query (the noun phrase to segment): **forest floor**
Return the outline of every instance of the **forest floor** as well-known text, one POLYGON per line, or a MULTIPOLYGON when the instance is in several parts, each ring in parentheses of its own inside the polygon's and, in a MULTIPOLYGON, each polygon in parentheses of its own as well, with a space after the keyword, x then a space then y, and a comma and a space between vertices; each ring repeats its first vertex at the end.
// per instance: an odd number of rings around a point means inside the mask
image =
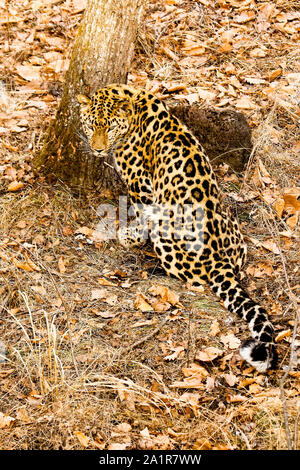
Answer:
POLYGON ((85 7, 84 0, 36 0, 14 1, 0 0, 1 65, 0 70, 0 449, 278 449, 299 448, 299 331, 296 314, 299 301, 299 159, 300 149, 299 124, 300 78, 299 49, 299 3, 282 0, 267 1, 245 0, 194 1, 164 0, 150 1, 140 31, 129 82, 150 89, 166 100, 213 105, 221 109, 228 106, 244 113, 252 129, 254 149, 247 168, 242 175, 234 174, 224 165, 215 170, 226 199, 237 209, 249 252, 243 282, 253 297, 266 307, 275 326, 280 360, 278 370, 260 374, 241 360, 237 352, 241 339, 248 337, 247 326, 229 314, 207 288, 194 291, 190 286, 164 276, 154 255, 144 249, 127 251, 114 242, 106 243, 96 240, 97 208, 106 195, 75 196, 61 183, 50 185, 32 171, 31 162, 58 104, 73 41, 85 7))

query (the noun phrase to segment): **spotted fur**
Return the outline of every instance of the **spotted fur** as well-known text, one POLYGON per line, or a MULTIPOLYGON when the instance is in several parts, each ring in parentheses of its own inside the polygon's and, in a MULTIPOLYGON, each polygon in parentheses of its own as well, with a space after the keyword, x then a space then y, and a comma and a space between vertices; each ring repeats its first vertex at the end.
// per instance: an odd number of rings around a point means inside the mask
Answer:
POLYGON ((102 156, 113 152, 116 168, 127 186, 132 203, 138 205, 136 225, 120 232, 119 239, 126 246, 141 242, 148 228, 156 252, 166 272, 195 286, 208 282, 212 289, 223 301, 226 308, 247 322, 253 338, 244 342, 240 350, 241 356, 261 372, 276 365, 277 355, 273 343, 273 327, 264 308, 254 302, 240 284, 238 274, 245 260, 246 248, 236 219, 222 206, 218 185, 209 161, 201 146, 191 132, 175 117, 170 114, 164 104, 151 93, 123 85, 111 85, 98 90, 91 98, 78 94, 81 110, 81 119, 92 150, 102 156), (184 211, 184 226, 181 216, 184 211))

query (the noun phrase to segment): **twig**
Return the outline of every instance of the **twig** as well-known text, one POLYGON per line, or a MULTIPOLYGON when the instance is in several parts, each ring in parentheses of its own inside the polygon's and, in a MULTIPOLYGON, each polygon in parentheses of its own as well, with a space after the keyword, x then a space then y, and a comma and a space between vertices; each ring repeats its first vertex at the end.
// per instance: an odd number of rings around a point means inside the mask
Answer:
POLYGON ((122 354, 125 354, 138 346, 154 336, 158 333, 165 323, 169 320, 169 316, 165 316, 163 319, 155 329, 150 333, 134 343, 130 346, 126 348, 123 349, 122 354))

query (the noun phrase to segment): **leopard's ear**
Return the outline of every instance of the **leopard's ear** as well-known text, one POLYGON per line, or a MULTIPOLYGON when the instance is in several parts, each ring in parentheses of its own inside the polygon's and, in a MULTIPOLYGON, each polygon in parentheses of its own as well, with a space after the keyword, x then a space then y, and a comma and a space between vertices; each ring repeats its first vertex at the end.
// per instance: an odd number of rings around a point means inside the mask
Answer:
POLYGON ((91 99, 87 96, 82 94, 78 94, 77 96, 76 94, 76 97, 78 101, 82 106, 83 104, 83 107, 88 107, 91 103, 91 99))

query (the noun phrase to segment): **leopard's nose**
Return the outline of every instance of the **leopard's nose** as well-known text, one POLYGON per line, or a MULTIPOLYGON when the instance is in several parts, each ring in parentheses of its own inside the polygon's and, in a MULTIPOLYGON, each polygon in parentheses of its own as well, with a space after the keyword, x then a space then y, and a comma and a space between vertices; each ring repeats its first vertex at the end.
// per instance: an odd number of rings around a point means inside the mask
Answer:
POLYGON ((104 157, 105 155, 104 149, 94 149, 94 151, 96 155, 96 156, 100 157, 104 157))

